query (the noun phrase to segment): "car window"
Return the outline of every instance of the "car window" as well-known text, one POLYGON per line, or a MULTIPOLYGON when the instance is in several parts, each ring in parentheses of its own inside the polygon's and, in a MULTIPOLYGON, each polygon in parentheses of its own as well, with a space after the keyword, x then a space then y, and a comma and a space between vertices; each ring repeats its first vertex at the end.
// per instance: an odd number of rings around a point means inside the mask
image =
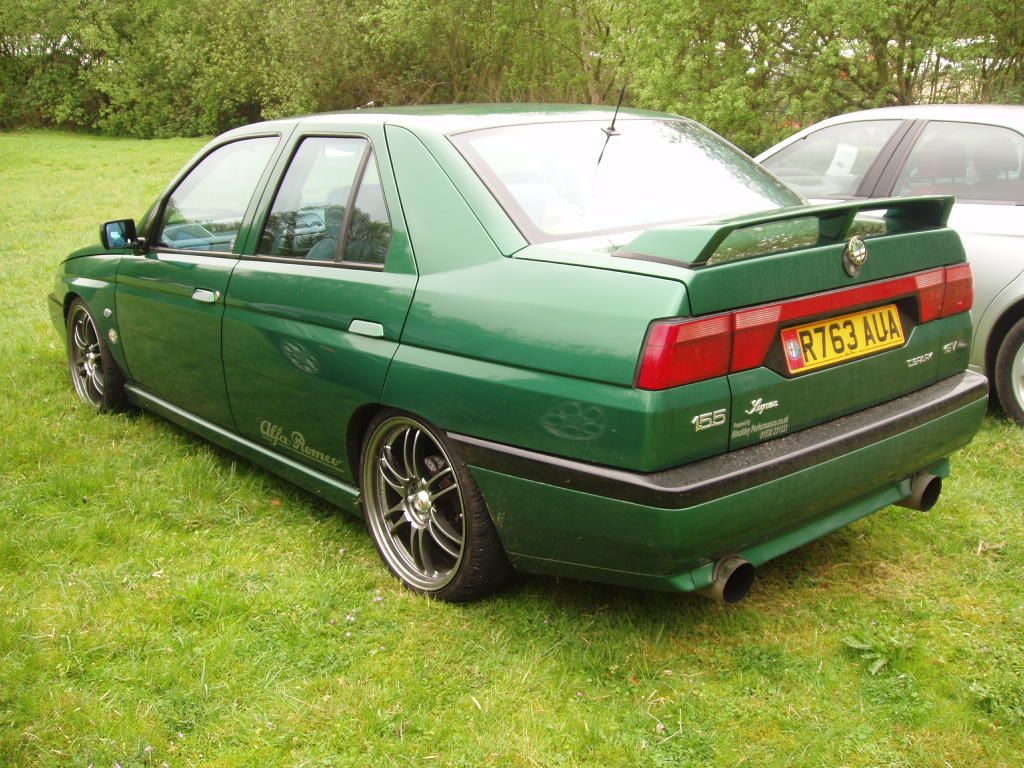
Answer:
POLYGON ((159 246, 202 251, 231 252, 242 221, 243 216, 278 141, 277 137, 259 137, 231 142, 212 151, 195 166, 175 189, 167 201, 156 242, 159 246))
POLYGON ((895 185, 894 194, 901 195, 932 194, 952 194, 963 200, 990 202, 1019 202, 1024 200, 1024 180, 1021 176, 1022 157, 1024 153, 1024 136, 1012 130, 997 126, 980 124, 936 121, 928 123, 911 151, 895 185))
POLYGON ((594 120, 516 125, 457 134, 451 138, 522 231, 532 242, 651 227, 660 224, 706 220, 801 204, 802 199, 726 142, 702 127, 685 120, 619 119, 614 132, 608 132, 606 122, 594 120))
POLYGON ((809 198, 854 197, 864 177, 884 146, 900 125, 901 120, 870 120, 830 126, 814 132, 786 147, 763 161, 763 165, 788 184, 809 198))
POLYGON ((279 189, 260 239, 259 253, 264 255, 322 261, 348 260, 364 263, 383 264, 390 241, 390 224, 372 149, 366 139, 343 137, 308 137, 302 141, 291 162, 279 189), (356 202, 348 212, 354 189, 356 202))
POLYGON ((355 202, 346 234, 343 255, 343 260, 361 263, 383 264, 391 241, 391 230, 390 221, 376 165, 371 151, 355 202))

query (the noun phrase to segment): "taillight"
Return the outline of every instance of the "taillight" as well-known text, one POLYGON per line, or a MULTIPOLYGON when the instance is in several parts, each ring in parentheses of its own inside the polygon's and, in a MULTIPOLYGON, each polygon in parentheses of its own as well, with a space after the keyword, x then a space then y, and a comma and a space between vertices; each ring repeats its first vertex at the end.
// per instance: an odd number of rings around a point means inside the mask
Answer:
POLYGON ((942 304, 941 316, 946 317, 963 312, 969 311, 973 307, 974 293, 974 286, 972 270, 969 264, 965 263, 945 269, 945 293, 942 304))
POLYGON ((762 366, 782 327, 805 318, 832 314, 857 307, 866 307, 909 297, 916 297, 919 324, 970 310, 973 304, 973 275, 968 263, 910 275, 707 317, 661 321, 652 324, 645 345, 637 378, 637 386, 642 389, 659 390, 717 377, 762 366))
POLYGON ((761 365, 767 352, 777 335, 784 310, 783 305, 777 304, 736 312, 734 323, 735 330, 734 345, 731 366, 732 371, 747 370, 761 365))
POLYGON ((941 316, 945 287, 945 273, 943 269, 938 269, 916 275, 914 279, 918 296, 919 316, 919 323, 929 322, 941 316))
POLYGON ((732 340, 731 314, 723 314, 699 319, 658 322, 651 326, 637 378, 637 386, 642 389, 659 390, 725 375, 729 370, 732 340))

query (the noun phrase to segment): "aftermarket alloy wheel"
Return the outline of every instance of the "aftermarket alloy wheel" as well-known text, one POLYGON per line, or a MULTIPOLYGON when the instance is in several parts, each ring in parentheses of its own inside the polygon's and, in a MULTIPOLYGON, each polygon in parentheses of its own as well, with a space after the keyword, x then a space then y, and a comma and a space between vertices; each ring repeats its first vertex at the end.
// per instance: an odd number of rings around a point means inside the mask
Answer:
POLYGON ((408 587, 446 601, 459 602, 475 599, 500 587, 511 576, 511 569, 479 490, 469 472, 442 435, 416 417, 398 412, 382 412, 370 424, 361 457, 361 490, 365 518, 379 552, 390 570, 408 587))
POLYGON ((1006 414, 1019 424, 1024 425, 1024 319, 1021 319, 1010 329, 999 348, 995 361, 993 378, 999 403, 1006 414))
POLYGON ((93 317, 85 303, 79 299, 74 299, 70 306, 67 319, 68 351, 70 374, 76 393, 85 402, 100 411, 114 411, 124 406, 123 378, 93 317))

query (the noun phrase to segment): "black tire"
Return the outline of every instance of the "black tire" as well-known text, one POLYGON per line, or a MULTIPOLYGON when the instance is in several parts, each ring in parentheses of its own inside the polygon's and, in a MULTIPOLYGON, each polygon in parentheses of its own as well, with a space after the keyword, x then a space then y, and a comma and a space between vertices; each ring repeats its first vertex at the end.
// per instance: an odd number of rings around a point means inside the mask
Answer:
POLYGON ((125 408, 124 379, 92 314, 85 302, 76 297, 70 304, 67 317, 67 347, 70 376, 75 390, 81 400, 101 412, 111 412, 125 408))
POLYGON ((998 401, 1005 414, 1019 424, 1024 425, 1024 317, 1013 325, 1002 341, 996 356, 993 374, 993 379, 998 401))
POLYGON ((493 592, 509 581, 513 572, 477 485, 455 449, 440 431, 413 415, 390 410, 379 413, 367 428, 360 459, 360 483, 364 517, 378 551, 390 571, 410 589, 447 602, 469 602, 493 592))

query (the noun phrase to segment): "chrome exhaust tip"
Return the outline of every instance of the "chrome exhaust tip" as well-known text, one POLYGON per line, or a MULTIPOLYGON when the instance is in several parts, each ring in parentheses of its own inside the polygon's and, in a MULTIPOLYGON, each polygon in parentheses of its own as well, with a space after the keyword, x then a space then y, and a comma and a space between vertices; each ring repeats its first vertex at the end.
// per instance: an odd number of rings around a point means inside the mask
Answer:
POLYGON ((926 512, 932 509, 940 498, 942 487, 942 478, 929 473, 921 472, 911 477, 911 495, 895 503, 899 506, 926 512))
POLYGON ((743 600, 748 594, 753 584, 755 576, 755 567, 747 561, 737 556, 728 556, 717 562, 714 569, 713 581, 709 586, 699 590, 700 594, 722 604, 734 604, 743 600))

